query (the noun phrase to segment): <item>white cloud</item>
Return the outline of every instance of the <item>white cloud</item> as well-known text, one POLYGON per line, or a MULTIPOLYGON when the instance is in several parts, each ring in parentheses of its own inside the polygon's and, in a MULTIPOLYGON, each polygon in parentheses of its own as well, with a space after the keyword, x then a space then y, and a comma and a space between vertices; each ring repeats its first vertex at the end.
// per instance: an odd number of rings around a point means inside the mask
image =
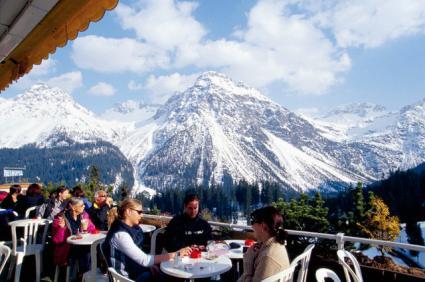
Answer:
POLYGON ((164 51, 154 47, 130 38, 114 39, 91 35, 77 38, 73 43, 71 56, 76 65, 84 69, 91 69, 103 73, 118 73, 127 71, 131 71, 140 74, 151 70, 155 68, 166 68, 169 64, 169 58, 164 51))
POLYGON ((61 89, 65 90, 69 93, 71 93, 76 89, 82 86, 83 86, 82 77, 82 73, 79 71, 73 71, 75 72, 70 72, 48 79, 46 82, 48 85, 57 87, 61 89))
POLYGON ((89 93, 96 96, 111 96, 115 95, 116 89, 110 84, 104 82, 100 82, 90 88, 88 92, 89 93))
MULTIPOLYGON (((425 21, 425 0, 360 0, 356 1, 342 0, 259 0, 251 9, 247 15, 247 25, 238 29, 229 37, 213 40, 208 38, 206 28, 192 16, 198 4, 191 2, 178 2, 174 0, 139 0, 131 7, 121 3, 115 11, 123 29, 134 31, 137 38, 112 39, 96 36, 79 37, 72 46, 74 62, 80 67, 97 71, 120 73, 128 71, 140 74, 145 74, 154 71, 177 71, 194 66, 202 70, 214 69, 225 73, 238 80, 242 80, 256 87, 266 87, 274 83, 280 83, 291 93, 315 94, 324 94, 330 88, 342 82, 345 74, 351 67, 351 60, 348 53, 348 48, 357 47, 374 47, 379 46, 390 40, 424 31, 425 21)), ((165 93, 170 90, 166 85, 158 83, 160 77, 151 76, 147 82, 159 88, 158 93, 165 93)), ((130 90, 138 90, 143 86, 130 81, 128 85, 130 90)), ((171 86, 172 77, 167 75, 171 86)))
POLYGON ((50 74, 55 72, 56 71, 56 67, 57 61, 53 59, 49 58, 50 59, 44 60, 42 61, 40 65, 34 65, 29 75, 32 76, 42 76, 50 74))
POLYGON ((178 73, 175 73, 170 75, 158 76, 151 75, 147 78, 145 87, 144 88, 147 92, 150 99, 152 103, 156 103, 161 104, 165 102, 169 97, 177 91, 183 91, 194 84, 194 82, 199 75, 200 74, 182 75, 178 73))
POLYGON ((165 50, 170 50, 185 45, 189 45, 199 42, 206 33, 202 25, 195 19, 191 15, 193 11, 197 8, 196 2, 179 2, 172 0, 142 0, 137 7, 132 8, 123 4, 117 7, 116 12, 123 28, 136 31, 137 38, 142 40, 147 43, 156 46, 165 50))
POLYGON ((295 0, 304 11, 309 11, 318 24, 325 28, 329 28, 333 33, 339 46, 346 48, 351 47, 363 47, 370 48, 380 46, 390 40, 419 33, 424 33, 425 29, 425 2, 422 0, 359 0, 355 1, 347 0, 328 0, 324 1, 312 0, 295 0))
POLYGON ((143 85, 140 83, 135 82, 134 80, 130 80, 128 84, 128 89, 132 91, 135 91, 143 89, 143 85))

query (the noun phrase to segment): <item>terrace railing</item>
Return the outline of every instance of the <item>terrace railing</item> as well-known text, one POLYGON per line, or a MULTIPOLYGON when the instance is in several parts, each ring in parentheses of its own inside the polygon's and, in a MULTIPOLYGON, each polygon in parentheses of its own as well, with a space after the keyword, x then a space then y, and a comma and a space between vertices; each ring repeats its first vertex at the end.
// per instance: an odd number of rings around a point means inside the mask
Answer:
MULTIPOLYGON (((360 237, 346 236, 342 233, 332 234, 313 232, 301 231, 286 229, 289 235, 304 237, 316 238, 333 240, 337 243, 338 249, 343 249, 346 242, 366 244, 370 245, 387 247, 394 248, 400 248, 420 252, 425 252, 425 246, 381 240, 369 239, 360 237)), ((220 227, 224 227, 232 229, 252 230, 251 226, 233 224, 229 223, 225 223, 213 221, 209 221, 210 225, 220 227)), ((148 219, 159 220, 160 222, 167 221, 171 220, 171 217, 167 216, 152 215, 148 214, 144 214, 143 217, 148 219)))

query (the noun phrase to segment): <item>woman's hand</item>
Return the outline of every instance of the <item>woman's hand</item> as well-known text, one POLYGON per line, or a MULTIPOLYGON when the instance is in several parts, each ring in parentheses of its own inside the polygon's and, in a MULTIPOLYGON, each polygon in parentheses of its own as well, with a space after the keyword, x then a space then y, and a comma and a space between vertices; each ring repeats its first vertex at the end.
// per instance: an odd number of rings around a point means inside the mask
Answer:
POLYGON ((254 252, 256 252, 261 248, 262 244, 263 243, 258 242, 256 243, 252 246, 254 252))
POLYGON ((59 218, 58 216, 58 223, 59 227, 64 228, 65 226, 65 222, 64 217, 60 216, 59 218))
POLYGON ((191 251, 192 253, 192 248, 190 247, 186 247, 184 248, 183 248, 178 251, 181 257, 182 256, 186 256, 190 255, 191 251))

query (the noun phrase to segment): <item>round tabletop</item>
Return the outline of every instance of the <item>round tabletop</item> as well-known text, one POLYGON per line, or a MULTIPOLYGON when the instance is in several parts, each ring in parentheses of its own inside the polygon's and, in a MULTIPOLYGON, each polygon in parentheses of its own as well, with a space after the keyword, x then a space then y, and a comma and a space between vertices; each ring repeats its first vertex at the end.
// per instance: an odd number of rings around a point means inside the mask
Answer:
POLYGON ((243 259, 243 247, 245 244, 245 240, 225 240, 226 243, 230 245, 231 243, 235 243, 240 245, 240 247, 239 248, 229 249, 227 256, 231 259, 243 259))
POLYGON ((100 233, 96 234, 92 234, 88 233, 84 234, 76 235, 69 236, 67 239, 67 243, 69 244, 78 245, 91 245, 97 240, 106 238, 106 233, 101 231, 100 233))
POLYGON ((228 271, 232 268, 232 264, 230 259, 226 256, 220 256, 214 259, 206 259, 206 253, 202 253, 202 258, 193 259, 188 257, 183 257, 182 261, 176 265, 174 260, 166 261, 162 262, 160 266, 161 270, 165 273, 174 277, 188 279, 193 280, 191 279, 206 278, 216 276, 228 271))
POLYGON ((148 233, 153 231, 156 230, 156 226, 153 225, 143 224, 138 225, 141 227, 144 233, 148 233))

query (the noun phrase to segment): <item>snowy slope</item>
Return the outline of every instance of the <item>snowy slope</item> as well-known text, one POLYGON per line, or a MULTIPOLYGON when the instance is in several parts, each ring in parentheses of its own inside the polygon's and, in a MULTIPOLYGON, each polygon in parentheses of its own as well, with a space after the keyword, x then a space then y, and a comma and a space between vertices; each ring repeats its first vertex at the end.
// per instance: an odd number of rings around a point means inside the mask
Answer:
POLYGON ((363 102, 365 103, 354 103, 342 105, 335 108, 322 115, 318 115, 305 117, 320 130, 323 136, 338 141, 354 140, 372 128, 364 129, 374 123, 379 119, 382 121, 387 121, 389 117, 392 113, 388 112, 384 106, 363 102))
POLYGON ((171 97, 164 106, 159 109, 152 121, 136 129, 134 133, 120 145, 123 151, 137 167, 140 178, 146 186, 160 188, 180 185, 221 183, 224 177, 230 175, 235 181, 244 179, 250 182, 273 179, 287 186, 302 190, 319 187, 334 188, 343 183, 371 179, 369 173, 359 173, 351 167, 368 169, 366 164, 346 160, 354 159, 368 149, 360 146, 348 147, 323 137, 318 130, 307 121, 268 99, 256 90, 241 83, 236 83, 219 73, 207 72, 200 76, 192 87, 171 97), (340 156, 345 152, 344 159, 340 156))
POLYGON ((374 123, 365 128, 363 134, 357 139, 371 147, 376 151, 380 151, 386 154, 389 163, 393 163, 396 168, 407 169, 418 165, 424 161, 425 155, 425 99, 414 104, 403 107, 398 113, 394 113, 386 120, 377 119, 374 123), (388 152, 394 152, 394 154, 388 154, 388 152))
POLYGON ((36 84, 29 90, 13 99, 1 102, 0 105, 0 130, 2 133, 0 137, 0 147, 17 148, 27 144, 34 143, 40 146, 49 146, 54 137, 59 135, 69 137, 77 142, 85 142, 97 140, 97 139, 104 140, 114 143, 125 134, 129 128, 112 122, 106 122, 97 118, 94 114, 75 102, 70 95, 64 91, 57 88, 52 88, 44 84, 36 84))
POLYGON ((76 102, 64 91, 39 84, 14 99, 0 99, 0 147, 17 148, 34 142, 38 147, 65 146, 67 138, 80 143, 104 140, 116 145, 134 167, 135 190, 148 187, 157 189, 195 184, 212 185, 230 177, 235 181, 244 179, 250 182, 265 180, 277 181, 285 186, 300 190, 316 188, 336 189, 350 182, 374 180, 399 167, 411 167, 425 160, 425 101, 405 107, 399 113, 389 113, 381 107, 371 104, 346 105, 324 116, 322 120, 316 120, 298 115, 275 103, 263 95, 259 91, 216 72, 206 72, 197 79, 194 85, 183 92, 175 94, 162 106, 130 101, 120 104, 107 111, 99 118, 76 102))

